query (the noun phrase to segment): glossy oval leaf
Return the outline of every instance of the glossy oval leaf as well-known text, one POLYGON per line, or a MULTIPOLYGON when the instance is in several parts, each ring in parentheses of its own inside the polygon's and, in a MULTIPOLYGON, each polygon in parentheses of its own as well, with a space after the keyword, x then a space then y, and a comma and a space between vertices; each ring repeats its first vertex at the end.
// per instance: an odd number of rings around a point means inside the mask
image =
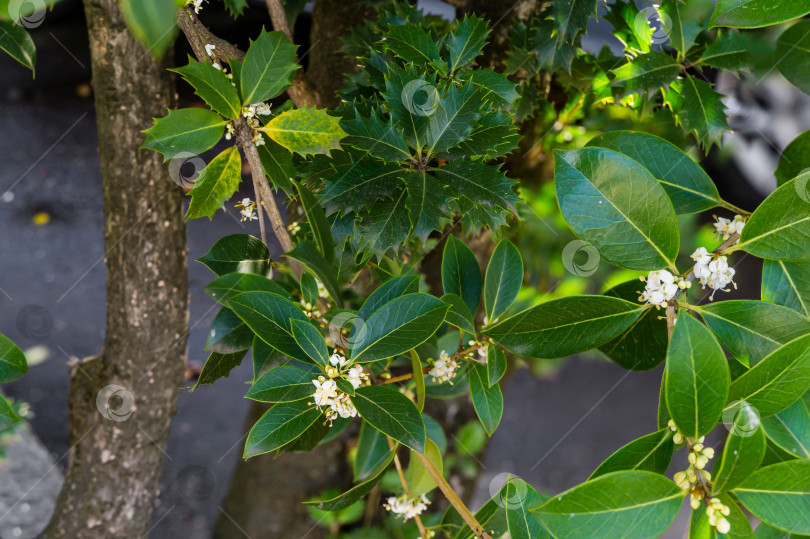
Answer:
POLYGON ((298 438, 321 416, 321 412, 317 407, 309 405, 304 399, 300 401, 277 404, 265 412, 249 431, 245 445, 243 457, 248 458, 275 450, 298 438))
POLYGON ((763 419, 762 426, 767 437, 778 446, 799 458, 810 459, 810 404, 810 392, 806 394, 787 408, 776 414, 763 419))
POLYGON ((369 295, 358 310, 357 317, 362 321, 368 320, 371 315, 384 305, 394 299, 401 296, 418 292, 420 277, 411 275, 404 275, 387 280, 369 295))
POLYGON ((555 183, 559 204, 566 221, 578 237, 592 244, 606 261, 621 267, 640 270, 655 270, 673 266, 679 247, 679 233, 675 211, 666 192, 646 168, 623 154, 603 148, 584 148, 565 152, 555 152, 555 183))
POLYGON ((489 321, 494 321, 500 316, 505 313, 517 296, 523 281, 523 263, 521 255, 512 242, 507 239, 502 239, 496 246, 488 264, 484 282, 484 299, 485 311, 489 321))
POLYGON ((699 438, 713 429, 719 420, 725 405, 728 392, 730 375, 724 352, 712 334, 703 324, 687 314, 682 314, 676 323, 669 345, 666 363, 666 403, 671 417, 683 435, 695 439, 699 438))
POLYGON ((739 28, 756 28, 778 24, 800 17, 810 12, 810 4, 804 0, 718 0, 709 23, 709 27, 724 26, 739 28))
POLYGON ((473 315, 477 312, 480 301, 482 286, 482 280, 481 271, 475 256, 467 245, 456 237, 451 235, 447 239, 443 253, 441 269, 443 292, 447 294, 456 294, 462 298, 473 315))
POLYGON ((267 275, 270 270, 269 250, 265 244, 256 237, 246 234, 233 234, 219 239, 206 254, 196 260, 208 268, 218 276, 230 273, 254 273, 260 275, 267 275))
POLYGON ((285 298, 269 292, 246 292, 230 299, 228 303, 231 309, 265 342, 280 352, 291 357, 308 363, 312 361, 296 341, 292 333, 292 320, 297 320, 308 323, 308 320, 298 306, 285 298))
POLYGON ((810 129, 799 135, 785 148, 780 157, 775 173, 777 180, 779 186, 798 176, 806 169, 810 168, 810 129))
POLYGON ((358 387, 351 399, 360 416, 372 426, 388 436, 408 447, 420 453, 424 452, 426 433, 424 423, 418 410, 414 404, 408 397, 391 387, 383 385, 358 387))
POLYGON ((781 74, 795 86, 804 92, 810 94, 810 20, 802 20, 787 28, 777 39, 776 52, 777 66, 781 74))
POLYGON ((231 370, 240 365, 244 357, 247 353, 247 350, 243 350, 233 353, 223 354, 216 352, 212 352, 206 360, 194 386, 191 391, 195 390, 201 385, 211 385, 217 380, 224 377, 228 378, 231 370))
POLYGON ((357 443, 357 447, 354 459, 352 463, 353 467, 354 481, 362 481, 368 478, 388 459, 390 459, 392 452, 387 440, 387 436, 366 422, 362 422, 357 443))
POLYGON ((518 478, 514 477, 509 479, 504 487, 504 498, 506 502, 506 515, 510 539, 544 539, 549 537, 536 516, 530 510, 541 506, 544 500, 531 485, 518 478))
POLYGON ((489 385, 487 366, 476 363, 471 363, 468 372, 470 392, 472 402, 477 415, 488 435, 492 436, 497 428, 503 415, 503 396, 500 388, 497 384, 489 385))
POLYGON ((668 427, 641 437, 623 446, 607 458, 590 476, 589 480, 611 472, 626 470, 636 470, 649 471, 661 474, 665 473, 671 461, 674 452, 673 433, 668 427))
POLYGON ((8 20, 0 20, 0 48, 21 64, 35 72, 36 51, 36 47, 32 39, 25 28, 15 22, 8 20))
POLYGON ((315 363, 325 367, 329 366, 329 355, 325 340, 320 331, 308 321, 296 320, 290 320, 292 334, 295 340, 301 348, 315 363))
POLYGON ((691 511, 688 539, 718 539, 722 538, 735 539, 754 539, 754 534, 747 516, 730 496, 726 494, 720 494, 717 498, 725 504, 729 509, 729 515, 723 517, 730 523, 730 529, 728 534, 720 534, 717 530, 710 522, 705 510, 702 506, 697 510, 691 511))
POLYGON ((745 481, 732 491, 748 510, 763 521, 782 530, 798 534, 810 534, 810 460, 798 459, 765 467, 755 472, 745 481))
POLYGON ((316 245, 309 241, 300 241, 295 246, 293 250, 286 253, 284 256, 294 259, 301 263, 308 270, 319 279, 337 306, 341 306, 340 286, 337 277, 337 271, 334 263, 329 261, 323 257, 316 245))
POLYGON ((763 301, 785 306, 796 311, 804 316, 810 316, 810 264, 804 263, 787 262, 779 260, 765 260, 763 263, 761 292, 763 301))
POLYGON ((625 331, 644 312, 646 308, 618 298, 603 296, 570 296, 545 302, 514 315, 483 331, 483 333, 516 354, 532 358, 553 358, 564 357, 600 346, 625 331))
POLYGON ((505 373, 507 369, 508 365, 506 357, 503 351, 497 346, 495 344, 487 346, 487 364, 486 362, 488 383, 491 386, 498 383, 505 373))
POLYGON ((313 383, 313 374, 289 365, 285 365, 269 370, 256 380, 251 386, 245 397, 251 400, 270 403, 293 402, 311 397, 315 392, 315 387, 313 383))
POLYGON ((214 351, 223 354, 227 354, 237 352, 241 350, 246 350, 251 347, 253 341, 254 335, 253 331, 229 308, 223 306, 217 314, 211 324, 205 344, 203 349, 214 351))
POLYGON ((241 293, 251 291, 262 291, 271 292, 291 300, 288 292, 278 283, 260 275, 249 273, 228 273, 219 277, 210 283, 205 288, 205 292, 221 305, 226 306, 229 299, 241 293))
POLYGON ((473 315, 462 298, 455 294, 446 294, 441 297, 442 301, 451 306, 447 313, 445 321, 450 324, 472 335, 476 333, 473 319, 473 315))
POLYGON ((729 431, 722 453, 712 470, 714 492, 727 492, 742 482, 760 466, 766 452, 766 441, 764 431, 761 425, 761 419, 755 409, 746 403, 739 403, 732 412, 726 415, 730 417, 730 424, 725 424, 729 431))

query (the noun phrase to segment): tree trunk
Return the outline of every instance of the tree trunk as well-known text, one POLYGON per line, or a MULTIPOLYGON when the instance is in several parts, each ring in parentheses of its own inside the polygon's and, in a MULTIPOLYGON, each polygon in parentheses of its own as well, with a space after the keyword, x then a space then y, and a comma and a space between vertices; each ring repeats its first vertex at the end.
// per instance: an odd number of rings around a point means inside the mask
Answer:
POLYGON ((70 404, 70 458, 66 477, 52 520, 42 537, 51 538, 139 537, 147 533, 159 478, 165 443, 183 379, 188 318, 188 294, 186 274, 186 247, 181 190, 169 180, 159 153, 138 149, 143 139, 142 130, 152 125, 152 118, 161 116, 175 103, 173 80, 128 32, 116 0, 85 0, 92 64, 104 202, 107 279, 107 316, 105 344, 103 354, 72 366, 70 404))

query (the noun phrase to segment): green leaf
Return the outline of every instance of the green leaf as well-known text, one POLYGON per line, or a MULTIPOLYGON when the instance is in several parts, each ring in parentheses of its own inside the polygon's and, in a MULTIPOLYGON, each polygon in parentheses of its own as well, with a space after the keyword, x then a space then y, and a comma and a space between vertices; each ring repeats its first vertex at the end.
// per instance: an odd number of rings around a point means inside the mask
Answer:
POLYGON ((243 458, 248 458, 275 450, 298 438, 321 416, 321 412, 317 407, 309 405, 306 400, 297 400, 299 401, 277 404, 265 412, 249 431, 244 449, 243 458))
POLYGON ((416 349, 412 349, 410 353, 412 365, 413 380, 417 397, 417 409, 422 413, 424 409, 426 394, 425 379, 422 364, 416 349))
MULTIPOLYGON (((697 10, 676 0, 664 0, 658 9, 664 16, 669 17, 671 26, 669 32, 669 45, 680 53, 680 58, 684 58, 687 52, 695 43, 695 39, 701 31, 701 26, 697 24, 697 10)), ((643 24, 649 25, 646 19, 643 24)))
POLYGON ((229 273, 253 273, 265 276, 270 270, 269 251, 266 245, 257 238, 246 234, 233 234, 222 238, 215 243, 207 253, 197 260, 208 268, 218 276, 222 276, 229 273))
POLYGON ((252 344, 254 334, 250 329, 234 312, 224 306, 218 313, 211 324, 204 348, 222 354, 228 354, 237 352, 241 350, 247 350, 252 344))
POLYGON ((554 537, 569 537, 572 531, 582 537, 598 537, 602 539, 627 538, 642 539, 658 537, 671 525, 680 509, 685 492, 671 481, 661 475, 646 471, 620 471, 607 474, 588 481, 552 498, 534 512, 554 537))
POLYGON ((260 337, 255 336, 253 342, 251 351, 253 371, 253 381, 255 382, 263 373, 267 371, 272 364, 286 360, 286 358, 279 352, 266 343, 260 337))
POLYGON ((770 526, 762 521, 755 530, 754 537, 756 539, 808 539, 810 536, 806 535, 792 534, 770 526))
POLYGON ((425 449, 426 434, 423 420, 414 403, 407 397, 394 388, 387 386, 374 385, 356 388, 355 395, 351 399, 360 416, 372 426, 388 436, 408 447, 422 454, 425 449))
POLYGON ((258 378, 251 386, 245 397, 255 401, 273 403, 298 401, 312 396, 316 390, 313 384, 313 374, 292 366, 286 365, 271 369, 258 378))
MULTIPOLYGON (((497 216, 502 212, 507 210, 516 214, 515 204, 520 201, 512 189, 515 182, 500 171, 497 166, 490 166, 479 160, 473 161, 458 159, 451 161, 448 165, 437 168, 435 172, 438 180, 446 185, 459 196, 465 197, 472 205, 473 209, 486 214, 493 214, 497 216)), ((502 218, 498 216, 497 221, 503 222, 502 218)))
POLYGON ((241 14, 247 6, 247 0, 223 0, 224 5, 231 16, 235 18, 241 14))
POLYGON ((206 109, 198 108, 186 108, 175 110, 170 110, 167 116, 163 118, 155 119, 155 125, 144 131, 147 135, 142 147, 161 153, 166 161, 182 154, 199 154, 213 147, 220 139, 224 133, 226 121, 216 113, 206 109))
POLYGON ((710 331, 701 323, 689 315, 682 315, 675 326, 669 345, 666 364, 666 402, 671 417, 683 435, 695 439, 700 437, 712 430, 716 425, 722 414, 728 392, 730 375, 724 352, 710 331))
POLYGON ((416 293, 403 295, 388 302, 374 312, 359 329, 351 353, 352 362, 366 363, 399 355, 407 352, 430 338, 443 322, 449 306, 437 298, 429 295, 416 293))
POLYGON ((513 477, 508 480, 505 486, 506 514, 510 539, 544 539, 548 537, 539 520, 529 511, 533 508, 539 507, 543 503, 543 499, 532 486, 519 478, 513 477))
POLYGON ((314 244, 308 241, 301 241, 295 245, 294 249, 284 254, 284 256, 296 260, 302 264, 320 280, 334 301, 337 306, 342 305, 339 286, 334 265, 325 259, 314 244))
POLYGON ((805 393, 804 397, 799 399, 787 408, 776 414, 762 420, 762 426, 768 438, 783 449, 800 458, 810 458, 810 405, 810 393, 805 393))
POLYGON ((17 380, 29 371, 25 355, 13 342, 4 335, 0 334, 0 382, 5 383, 17 380))
MULTIPOLYGON (((405 472, 405 476, 409 491, 409 495, 414 497, 423 495, 437 487, 437 485, 430 474, 420 460, 412 453, 408 468, 405 472)), ((424 454, 434 466, 441 475, 444 469, 441 452, 435 442, 426 438, 425 450, 424 454)))
POLYGON ((806 263, 798 263, 769 260, 764 260, 762 274, 762 297, 763 301, 785 306, 805 316, 810 316, 810 266, 806 263))
POLYGON ((454 236, 449 235, 444 248, 441 267, 442 285, 445 294, 456 294, 462 298, 473 316, 477 312, 482 289, 482 277, 480 268, 474 254, 466 244, 454 236))
POLYGON ((731 416, 731 424, 727 425, 729 433, 721 456, 712 470, 713 483, 715 492, 726 492, 733 488, 744 480, 760 466, 766 451, 766 440, 757 411, 748 404, 741 403, 727 416, 731 416))
POLYGON ((483 48, 486 44, 490 31, 487 27, 486 21, 474 15, 470 17, 466 16, 457 22, 455 31, 448 36, 445 42, 449 53, 449 63, 451 76, 460 68, 474 61, 482 52, 483 48))
POLYGON ((459 88, 451 84, 445 95, 439 98, 436 107, 429 111, 429 120, 427 134, 427 153, 431 155, 448 150, 467 138, 472 130, 474 122, 483 114, 484 92, 479 90, 474 84, 468 82, 459 88))
POLYGON ((177 34, 177 2, 173 0, 121 0, 120 8, 130 32, 155 59, 160 59, 172 44, 177 34))
POLYGON ((443 62, 439 54, 439 45, 436 39, 430 34, 417 25, 410 23, 390 26, 385 38, 385 42, 387 49, 397 56, 407 61, 422 66, 435 65, 438 69, 443 62))
POLYGON ((396 298, 404 295, 418 292, 420 277, 412 275, 404 275, 390 279, 382 284, 373 292, 369 295, 360 308, 357 313, 358 319, 363 322, 367 321, 374 312, 384 305, 396 298))
POLYGON ((21 420, 20 418, 16 413, 7 399, 0 394, 0 432, 10 427, 21 420))
MULTIPOLYGON (((810 387, 810 335, 805 335, 786 344, 774 351, 731 384, 728 398, 730 403, 741 400, 756 408, 762 418, 779 412, 791 405, 810 387)), ((730 409, 733 405, 727 405, 726 410, 730 409)))
POLYGON ((318 329, 309 322, 305 322, 300 320, 291 320, 292 335, 301 348, 315 363, 325 367, 329 366, 329 356, 325 340, 318 329))
POLYGON ((292 83, 293 74, 300 67, 295 61, 297 46, 292 44, 288 38, 280 31, 267 32, 263 29, 258 38, 250 43, 241 68, 240 77, 241 88, 244 104, 258 104, 277 96, 292 83))
POLYGON ((725 494, 715 496, 729 508, 729 515, 724 517, 730 524, 730 529, 728 534, 719 534, 714 526, 711 526, 708 516, 702 506, 699 510, 691 511, 690 523, 688 539, 716 539, 720 538, 739 539, 753 539, 754 535, 748 518, 733 499, 729 496, 725 494))
POLYGON ((229 119, 235 119, 241 115, 241 105, 237 91, 222 71, 205 62, 197 62, 189 56, 187 66, 169 70, 179 74, 195 89, 195 93, 201 98, 216 112, 229 119))
POLYGON ((750 51, 752 46, 750 38, 750 34, 733 31, 723 31, 718 33, 716 40, 709 45, 700 56, 699 63, 721 70, 735 71, 748 68, 751 63, 751 58, 750 51))
POLYGON ((265 173, 269 178, 274 189, 281 189, 291 198, 296 196, 297 192, 292 182, 292 178, 298 175, 293 163, 292 154, 287 150, 267 137, 263 137, 265 143, 257 147, 261 163, 265 173))
POLYGON ((649 170, 655 178, 664 188, 678 214, 685 214, 701 212, 719 206, 725 205, 711 179, 701 167, 677 147, 663 139, 644 133, 629 131, 609 131, 588 141, 588 146, 606 148, 623 154, 636 161, 649 170))
POLYGON ((558 34, 558 42, 573 42, 575 37, 581 33, 586 33, 587 25, 589 18, 597 16, 597 0, 552 0, 552 14, 558 34))
POLYGON ((471 399, 477 415, 488 435, 492 436, 499 425, 503 412, 503 397, 500 388, 496 383, 490 386, 487 371, 487 366, 476 363, 471 363, 468 373, 471 399))
POLYGON ((492 386, 498 383, 505 373, 507 369, 507 362, 506 357, 503 351, 495 345, 489 345, 487 348, 487 374, 488 384, 492 386))
POLYGON ((719 145, 723 132, 729 129, 726 118, 725 107, 721 100, 724 96, 715 91, 711 84, 688 75, 671 85, 665 96, 665 104, 673 111, 676 121, 686 131, 694 134, 697 140, 707 151, 714 144, 719 145))
POLYGON ((241 293, 251 291, 262 291, 274 293, 286 298, 291 299, 286 290, 277 283, 263 276, 247 273, 229 273, 221 276, 210 283, 205 287, 205 292, 221 305, 226 306, 229 299, 241 293))
POLYGON ((273 293, 265 292, 245 292, 230 299, 228 303, 231 309, 265 342, 280 352, 293 358, 309 363, 311 360, 298 344, 292 333, 292 319, 307 322, 307 318, 293 302, 273 293))
POLYGON ((799 135, 785 148, 780 157, 778 165, 775 171, 775 175, 777 179, 778 185, 782 185, 792 179, 800 175, 806 169, 810 168, 810 129, 799 135))
POLYGON ((299 183, 294 184, 300 197, 303 209, 311 228, 316 243, 321 253, 326 261, 331 261, 334 256, 334 245, 330 227, 328 226, 323 208, 319 205, 318 201, 308 188, 299 183))
POLYGON ((325 511, 338 511, 350 506, 368 494, 374 487, 385 472, 393 460, 395 452, 390 451, 387 457, 379 467, 370 474, 371 478, 364 482, 356 485, 348 491, 332 499, 305 501, 305 505, 311 505, 325 511))
POLYGON ((667 427, 654 433, 646 435, 631 442, 620 448, 606 459, 590 476, 588 480, 613 472, 625 470, 644 470, 661 474, 665 473, 671 461, 674 450, 674 444, 672 440, 673 432, 667 427))
POLYGON ((569 296, 545 302, 518 313, 483 331, 483 333, 514 353, 531 358, 555 358, 568 356, 600 346, 611 340, 630 327, 647 308, 616 298, 603 296, 569 296))
POLYGON ((742 232, 740 242, 734 247, 761 258, 792 261, 810 261, 810 249, 805 248, 810 238, 810 205, 807 187, 810 176, 809 171, 782 185, 762 202, 749 219, 742 232))
POLYGON ((370 477, 374 471, 378 469, 386 460, 390 460, 393 453, 388 444, 386 435, 375 428, 371 427, 367 422, 363 421, 360 427, 360 431, 358 439, 356 453, 353 462, 354 481, 362 481, 370 477))
POLYGON ((482 98, 486 101, 491 102, 493 106, 498 107, 509 106, 513 105, 520 95, 516 90, 516 84, 509 80, 506 75, 494 71, 490 69, 475 69, 459 75, 460 80, 470 81, 476 89, 482 92, 482 98))
POLYGON ((411 154, 401 132, 395 129, 390 118, 386 124, 379 118, 376 110, 372 109, 369 119, 363 116, 355 108, 355 118, 350 121, 343 120, 340 125, 347 134, 344 143, 361 150, 367 151, 372 155, 385 161, 396 162, 411 159, 411 154))
POLYGON ((718 0, 709 23, 709 27, 726 26, 738 28, 756 28, 773 25, 794 19, 810 13, 810 4, 804 0, 718 0))
POLYGON ((640 270, 656 270, 665 267, 674 268, 679 245, 679 234, 675 212, 667 194, 648 170, 625 155, 603 148, 585 148, 564 152, 555 152, 555 183, 560 207, 570 227, 582 239, 592 244, 606 260, 621 267, 640 270))
POLYGON ((318 287, 316 279, 309 272, 304 272, 301 276, 300 281, 301 299, 306 303, 314 305, 318 302, 319 298, 318 287))
POLYGON ((483 156, 489 159, 509 154, 517 148, 520 138, 517 128, 509 116, 496 112, 489 112, 482 116, 470 134, 469 138, 447 152, 448 156, 452 159, 466 157, 470 158, 478 156, 483 156))
MULTIPOLYGON (((665 320, 661 318, 660 310, 652 309, 646 309, 628 329, 611 341, 599 347, 598 349, 619 365, 627 369, 641 371, 650 370, 664 361, 666 357, 669 339, 665 320)), ((641 287, 639 280, 632 280, 618 285, 605 292, 605 296, 616 297, 637 304, 641 287)))
POLYGON ((35 44, 25 28, 12 21, 0 20, 0 48, 10 55, 13 59, 35 72, 36 50, 35 44))
POLYGON ((708 326, 718 337, 720 341, 739 361, 752 367, 780 346, 810 332, 810 320, 788 308, 763 302, 750 300, 731 300, 708 304, 700 308, 699 312, 708 326))
POLYGON ((435 78, 421 69, 417 69, 413 64, 409 64, 402 68, 395 65, 390 66, 385 76, 386 91, 382 95, 390 110, 390 114, 396 127, 403 130, 406 142, 412 148, 421 150, 426 145, 426 132, 428 127, 429 115, 436 109, 438 102, 438 91, 434 85, 435 78))
POLYGON ((274 117, 264 126, 257 129, 290 151, 297 153, 305 157, 309 154, 327 154, 334 149, 340 149, 339 142, 346 134, 340 126, 339 118, 328 115, 326 109, 306 108, 300 108, 285 111, 274 117))
POLYGON ((401 179, 403 175, 402 167, 396 164, 386 164, 379 161, 368 159, 363 159, 346 168, 346 171, 326 180, 326 186, 320 193, 321 202, 325 208, 328 215, 338 210, 343 215, 348 214, 354 210, 361 209, 372 204, 377 200, 390 196, 402 185, 401 179))
POLYGON ((411 229, 411 224, 406 203, 406 191, 404 190, 390 199, 382 200, 377 202, 371 207, 363 218, 363 233, 359 250, 376 254, 379 259, 390 249, 398 250, 400 243, 408 237, 411 229))
POLYGON ((441 230, 441 219, 446 213, 448 197, 439 183, 434 176, 430 175, 425 171, 410 171, 405 174, 404 180, 407 190, 408 213, 410 222, 413 228, 413 235, 419 238, 424 244, 428 235, 435 230, 441 230))
POLYGON ((810 472, 810 461, 802 459, 771 465, 754 472, 751 476, 733 491, 736 496, 751 513, 771 525, 792 533, 803 534, 810 534, 810 472))
POLYGON ((217 380, 224 377, 228 377, 232 369, 240 365, 248 350, 242 350, 234 353, 224 354, 216 352, 211 352, 204 365, 192 390, 196 390, 201 385, 211 385, 217 380))
POLYGON ((652 51, 652 52, 638 56, 634 61, 629 61, 623 65, 611 71, 616 78, 611 82, 611 86, 620 88, 619 93, 620 97, 635 93, 641 93, 650 90, 656 90, 668 84, 676 78, 680 72, 681 66, 673 57, 663 52, 652 51))
POLYGON ((489 321, 493 321, 506 312, 517 296, 523 281, 523 262, 520 253, 513 243, 507 239, 502 239, 496 246, 488 264, 484 282, 484 301, 485 309, 489 321))
POLYGON ((475 335, 474 317, 462 298, 456 294, 445 294, 440 299, 451 306, 447 313, 445 320, 448 323, 472 335, 475 335))
POLYGON ((186 216, 186 220, 204 217, 212 218, 215 212, 221 208, 226 201, 230 199, 237 190, 241 179, 241 158, 238 149, 234 146, 225 150, 213 159, 202 172, 195 182, 194 186, 190 192, 191 199, 186 216))

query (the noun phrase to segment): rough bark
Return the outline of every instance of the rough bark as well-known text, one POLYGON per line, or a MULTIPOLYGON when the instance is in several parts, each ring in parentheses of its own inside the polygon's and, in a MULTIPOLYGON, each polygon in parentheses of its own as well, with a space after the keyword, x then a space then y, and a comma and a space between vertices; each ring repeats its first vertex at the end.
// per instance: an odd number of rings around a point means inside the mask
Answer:
POLYGON ((163 66, 157 65, 127 30, 116 0, 84 0, 92 62, 104 204, 107 277, 107 317, 104 353, 73 366, 71 374, 70 415, 70 456, 66 479, 51 521, 42 537, 51 538, 141 537, 147 532, 157 488, 165 443, 183 379, 188 318, 188 294, 186 276, 186 246, 180 189, 169 180, 161 158, 156 152, 138 149, 144 136, 140 133, 175 103, 173 82, 163 66), (100 391, 113 383, 123 389, 100 391), (131 393, 134 407, 126 401, 131 393))

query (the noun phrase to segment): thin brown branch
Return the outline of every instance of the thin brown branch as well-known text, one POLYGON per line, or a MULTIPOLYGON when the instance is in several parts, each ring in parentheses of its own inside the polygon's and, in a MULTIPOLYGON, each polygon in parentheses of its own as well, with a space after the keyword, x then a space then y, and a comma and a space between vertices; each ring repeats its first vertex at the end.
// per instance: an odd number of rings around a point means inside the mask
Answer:
POLYGON ((288 38, 290 42, 294 42, 293 34, 287 19, 286 12, 282 4, 281 0, 266 0, 267 7, 272 21, 273 28, 278 31, 282 31, 288 38))
MULTIPOLYGON (((287 91, 290 98, 298 107, 316 107, 319 103, 317 97, 307 82, 303 71, 299 70, 296 74, 292 85, 287 91)), ((266 0, 268 11, 270 15, 273 28, 284 33, 291 43, 295 43, 293 33, 288 21, 284 7, 281 0, 266 0)))
POLYGON ((205 62, 210 58, 205 49, 205 45, 210 44, 216 46, 212 51, 213 57, 226 62, 230 64, 230 59, 236 59, 241 61, 245 58, 245 53, 241 51, 235 46, 211 33, 201 22, 192 9, 188 8, 179 9, 178 16, 178 26, 185 36, 193 50, 196 57, 199 62, 205 62))

